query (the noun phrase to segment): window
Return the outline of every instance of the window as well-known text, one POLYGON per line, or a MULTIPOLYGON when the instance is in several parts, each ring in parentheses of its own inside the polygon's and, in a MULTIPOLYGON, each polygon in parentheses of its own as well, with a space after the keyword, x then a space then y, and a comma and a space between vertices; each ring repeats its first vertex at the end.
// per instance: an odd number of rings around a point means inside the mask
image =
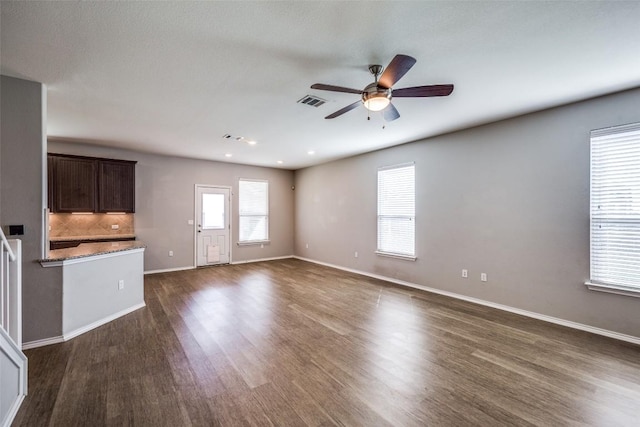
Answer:
POLYGON ((626 294, 640 297, 640 123, 592 131, 591 137, 591 278, 587 284, 590 289, 626 294))
POLYGON ((202 193, 202 229, 225 229, 225 211, 224 207, 225 201, 225 195, 223 194, 202 193))
POLYGON ((239 243, 263 242, 268 240, 268 182, 259 180, 249 180, 241 179, 239 182, 239 243))
POLYGON ((378 242, 377 254, 395 256, 415 260, 415 167, 413 163, 382 168, 378 169, 378 242))

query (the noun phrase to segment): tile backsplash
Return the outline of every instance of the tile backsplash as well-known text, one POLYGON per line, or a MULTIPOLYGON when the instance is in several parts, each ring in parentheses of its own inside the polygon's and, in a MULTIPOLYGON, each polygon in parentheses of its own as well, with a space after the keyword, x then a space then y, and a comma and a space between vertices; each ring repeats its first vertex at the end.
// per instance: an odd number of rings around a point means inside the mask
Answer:
POLYGON ((49 215, 49 224, 50 228, 49 235, 50 238, 87 236, 109 236, 130 235, 134 234, 134 214, 94 214, 84 215, 57 213, 49 215), (112 225, 119 225, 117 230, 112 229, 112 225))

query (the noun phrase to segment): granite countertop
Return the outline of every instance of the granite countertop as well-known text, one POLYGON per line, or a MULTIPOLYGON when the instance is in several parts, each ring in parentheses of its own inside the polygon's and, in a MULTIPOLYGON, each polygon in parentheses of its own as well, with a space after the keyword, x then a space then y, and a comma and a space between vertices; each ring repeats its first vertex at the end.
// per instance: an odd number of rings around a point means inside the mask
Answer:
POLYGON ((95 240, 114 239, 118 239, 135 238, 135 234, 111 234, 107 235, 97 235, 75 236, 64 236, 50 237, 50 241, 55 241, 53 242, 62 241, 66 241, 89 240, 95 240))
POLYGON ((136 249, 146 248, 146 245, 140 241, 121 241, 117 242, 83 243, 76 247, 49 251, 48 257, 39 261, 41 262, 52 262, 93 256, 136 249))

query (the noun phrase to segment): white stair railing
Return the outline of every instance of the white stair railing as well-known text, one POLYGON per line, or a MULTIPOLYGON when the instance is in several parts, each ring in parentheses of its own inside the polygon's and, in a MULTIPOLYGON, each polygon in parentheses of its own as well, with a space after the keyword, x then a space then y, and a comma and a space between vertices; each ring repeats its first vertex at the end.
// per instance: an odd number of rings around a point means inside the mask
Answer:
POLYGON ((21 311, 21 259, 17 259, 21 256, 21 240, 16 240, 8 241, 0 228, 1 245, 0 246, 0 281, 1 285, 0 300, 0 326, 13 340, 20 349, 22 344, 21 311))
POLYGON ((0 379, 0 427, 9 426, 14 418, 27 392, 27 359, 21 349, 22 343, 22 261, 21 240, 7 240, 2 230, 0 229, 0 362, 0 379))

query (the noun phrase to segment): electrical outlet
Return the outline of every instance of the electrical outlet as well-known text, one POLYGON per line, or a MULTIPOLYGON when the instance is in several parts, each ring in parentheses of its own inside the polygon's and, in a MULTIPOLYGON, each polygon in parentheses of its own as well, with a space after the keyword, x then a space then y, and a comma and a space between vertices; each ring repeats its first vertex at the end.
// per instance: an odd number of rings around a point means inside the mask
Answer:
POLYGON ((460 275, 464 278, 468 278, 468 270, 466 269, 462 269, 462 274, 460 275))
POLYGON ((120 290, 124 289, 124 280, 119 280, 118 283, 118 290, 120 290))
POLYGON ((187 223, 189 225, 194 225, 194 220, 188 220, 187 223))
POLYGON ((307 242, 306 244, 306 249, 310 248, 309 247, 309 245, 307 242))
POLYGON ((355 251, 354 256, 356 258, 358 258, 358 253, 359 252, 355 251))
POLYGON ((113 224, 112 226, 111 224, 111 229, 113 230, 117 230, 119 229, 119 225, 117 224, 113 224))
POLYGON ((170 257, 173 257, 174 255, 174 253, 171 249, 168 253, 169 258, 170 257))
POLYGON ((264 248, 264 244, 261 244, 260 247, 261 249, 264 248))
POLYGON ((487 282, 488 278, 487 280, 487 274, 485 273, 481 273, 480 278, 481 281, 483 282, 487 282))

